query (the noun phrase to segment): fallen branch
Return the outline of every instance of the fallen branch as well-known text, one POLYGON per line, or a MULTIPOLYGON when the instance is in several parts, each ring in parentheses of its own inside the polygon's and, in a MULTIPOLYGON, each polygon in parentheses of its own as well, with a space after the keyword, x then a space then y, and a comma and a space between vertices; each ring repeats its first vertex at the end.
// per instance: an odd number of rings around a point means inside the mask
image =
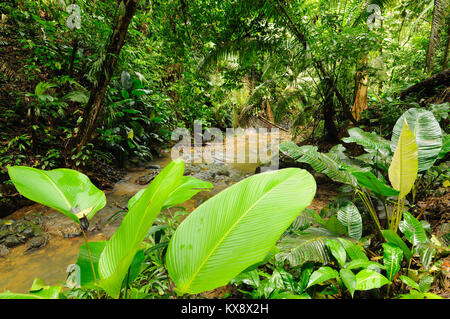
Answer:
POLYGON ((400 93, 400 99, 403 100, 409 95, 413 93, 417 93, 421 96, 425 96, 427 97, 431 96, 435 93, 435 89, 439 86, 443 86, 448 87, 450 86, 450 69, 437 74, 422 81, 408 88, 400 93))
POLYGON ((260 115, 258 115, 258 119, 259 119, 264 122, 264 123, 275 127, 286 132, 288 132, 290 131, 280 126, 275 123, 272 122, 265 118, 260 115))

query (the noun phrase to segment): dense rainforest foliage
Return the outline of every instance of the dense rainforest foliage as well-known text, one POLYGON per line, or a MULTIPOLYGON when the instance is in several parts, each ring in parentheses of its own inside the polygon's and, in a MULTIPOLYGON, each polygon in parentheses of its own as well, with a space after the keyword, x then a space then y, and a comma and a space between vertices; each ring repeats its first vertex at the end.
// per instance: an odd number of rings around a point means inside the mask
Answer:
MULTIPOLYGON (((212 0, 5 0, 0 3, 0 260, 13 257, 12 251, 26 235, 9 215, 34 201, 61 213, 75 224, 83 241, 72 268, 63 285, 49 285, 37 277, 28 292, 0 291, 0 298, 67 298, 72 299, 119 298, 136 299, 153 298, 339 298, 450 298, 450 182, 449 147, 450 74, 448 58, 450 43, 450 8, 448 0, 330 0, 212 0), (217 129, 260 127, 277 129, 290 138, 278 145, 279 169, 261 172, 268 163, 258 162, 256 172, 234 181, 190 212, 179 205, 216 186, 212 179, 197 177, 182 159, 173 159, 143 184, 150 184, 128 198, 122 210, 109 217, 120 222, 113 235, 100 241, 90 239, 92 218, 108 204, 104 191, 111 191, 130 169, 147 165, 167 154, 177 141, 171 135, 179 127, 193 133, 195 124, 217 129), (334 189, 320 209, 310 206, 327 183, 334 189)), ((229 172, 216 172, 216 176, 228 176, 229 172)))

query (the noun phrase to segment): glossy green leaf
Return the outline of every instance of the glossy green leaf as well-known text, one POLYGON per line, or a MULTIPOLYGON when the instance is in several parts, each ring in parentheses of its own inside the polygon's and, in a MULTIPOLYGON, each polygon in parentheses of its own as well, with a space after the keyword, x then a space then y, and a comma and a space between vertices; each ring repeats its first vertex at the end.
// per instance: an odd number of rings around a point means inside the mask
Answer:
POLYGON ((44 299, 60 299, 62 288, 61 286, 50 286, 45 284, 44 281, 38 278, 35 278, 33 282, 32 286, 30 289, 30 294, 36 296, 38 296, 44 299))
POLYGON ((345 264, 347 255, 345 249, 342 245, 341 243, 334 239, 327 239, 326 244, 330 250, 332 254, 336 259, 341 266, 345 264))
POLYGON ((136 254, 139 249, 141 244, 169 196, 181 183, 184 167, 184 163, 181 159, 177 159, 166 166, 150 184, 140 198, 136 201, 123 220, 121 224, 112 237, 108 241, 99 259, 99 272, 101 279, 99 285, 111 296, 115 298, 119 296, 121 285, 136 254))
POLYGON ((359 185, 363 186, 377 194, 385 197, 392 196, 398 196, 399 191, 394 189, 390 187, 386 184, 378 179, 372 172, 367 171, 356 171, 351 173, 357 180, 359 185))
POLYGON ((386 277, 377 272, 373 270, 367 269, 362 269, 356 276, 356 290, 368 290, 382 287, 383 285, 392 283, 386 278, 386 277))
POLYGON ((353 298, 355 290, 356 290, 356 277, 352 271, 348 269, 343 268, 341 269, 340 270, 340 276, 345 286, 346 286, 350 293, 352 297, 353 298))
POLYGON ((406 276, 402 275, 399 276, 399 277, 402 281, 404 283, 410 287, 411 287, 418 290, 420 289, 418 284, 412 279, 406 276))
POLYGON ((403 251, 399 247, 394 244, 390 243, 383 243, 383 261, 385 266, 387 277, 391 282, 396 274, 397 274, 401 267, 401 262, 403 258, 403 251))
POLYGON ((398 234, 392 230, 388 229, 384 230, 382 230, 382 232, 383 236, 386 241, 386 242, 395 244, 397 246, 401 249, 402 249, 404 255, 407 260, 409 260, 412 256, 411 250, 408 248, 404 241, 400 238, 398 234))
POLYGON ((255 175, 245 179, 214 196, 195 209, 180 225, 170 241, 166 257, 166 261, 169 274, 176 285, 178 294, 189 293, 193 294, 223 286, 243 270, 265 258, 281 235, 299 214, 305 208, 310 204, 315 194, 316 186, 314 179, 307 171, 296 168, 288 168, 255 175))
POLYGON ((396 150, 397 145, 402 128, 402 123, 406 120, 407 123, 412 132, 415 137, 415 142, 418 147, 418 169, 420 172, 429 169, 434 163, 442 147, 442 132, 439 123, 431 112, 423 109, 411 108, 404 113, 397 121, 393 129, 391 142, 392 151, 396 150))
POLYGON ((363 248, 347 239, 341 238, 336 239, 343 245, 347 253, 352 260, 368 260, 368 258, 365 253, 363 248))
POLYGON ((371 261, 362 259, 356 259, 354 260, 353 260, 344 265, 344 268, 351 270, 356 269, 362 268, 366 269, 376 269, 374 268, 380 269, 384 269, 386 268, 382 265, 376 262, 371 261))
POLYGON ((335 270, 330 267, 327 266, 323 266, 318 269, 311 274, 307 287, 308 288, 314 285, 319 284, 328 280, 336 278, 339 276, 339 273, 335 270))
POLYGON ((8 168, 9 175, 17 190, 24 196, 29 199, 59 211, 78 223, 84 213, 89 220, 100 209, 106 204, 106 198, 103 192, 93 185, 87 176, 77 171, 69 169, 56 169, 47 171, 23 166, 13 166, 8 168))

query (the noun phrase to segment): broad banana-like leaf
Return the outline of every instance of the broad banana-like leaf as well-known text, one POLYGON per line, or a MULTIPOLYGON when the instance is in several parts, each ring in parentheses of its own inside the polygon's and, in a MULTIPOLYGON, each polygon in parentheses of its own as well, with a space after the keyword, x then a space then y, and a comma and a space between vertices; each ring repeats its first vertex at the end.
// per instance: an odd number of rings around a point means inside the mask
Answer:
MULTIPOLYGON (((181 184, 171 193, 163 206, 163 210, 165 208, 172 207, 178 204, 180 204, 191 198, 199 192, 204 191, 209 191, 214 186, 210 182, 204 181, 191 176, 183 176, 181 184)), ((146 189, 143 189, 134 195, 128 202, 128 209, 131 209, 136 202, 142 195, 146 189)))
POLYGON ((54 209, 66 215, 77 223, 80 223, 79 219, 84 215, 89 219, 106 204, 106 198, 103 192, 93 185, 86 175, 71 169, 56 169, 47 171, 29 167, 21 166, 13 166, 8 168, 9 175, 16 188, 24 197, 54 209))
POLYGON ((99 272, 101 279, 99 284, 108 294, 114 298, 119 296, 122 283, 135 256, 141 244, 157 216, 170 195, 181 183, 184 167, 184 163, 181 159, 177 159, 166 166, 150 184, 131 208, 114 234, 108 241, 99 259, 99 272))
POLYGON ((391 282, 394 277, 399 271, 401 266, 401 262, 403 258, 403 251, 397 246, 393 244, 389 243, 383 243, 383 260, 386 270, 387 277, 391 282))
POLYGON ((404 121, 406 120, 410 129, 415 137, 415 142, 418 148, 418 171, 420 172, 429 169, 434 163, 442 147, 442 132, 439 123, 431 112, 423 109, 411 108, 404 113, 397 121, 393 129, 391 141, 392 141, 391 147, 394 153, 396 149, 400 138, 404 121))
POLYGON ((340 204, 337 214, 337 218, 345 227, 348 233, 348 236, 356 239, 360 239, 362 235, 362 219, 358 209, 351 201, 346 200, 341 206, 340 204))
POLYGON ((181 294, 186 293, 193 294, 223 286, 245 269, 265 258, 278 239, 303 209, 311 203, 316 191, 316 184, 311 174, 304 170, 296 168, 288 168, 255 175, 245 179, 214 196, 195 209, 180 225, 170 241, 166 257, 167 268, 170 276, 176 285, 176 291, 181 294))
MULTIPOLYGON (((91 288, 95 287, 94 284, 94 277, 88 251, 85 244, 82 244, 79 249, 78 258, 76 264, 79 266, 75 270, 75 275, 76 283, 82 287, 91 288)), ((106 241, 98 241, 96 242, 89 242, 89 249, 90 251, 96 279, 100 278, 98 271, 98 262, 101 254, 106 244, 106 241)))
POLYGON ((418 171, 418 148, 414 136, 405 119, 403 121, 403 125, 396 149, 390 166, 388 172, 390 181, 394 189, 399 190, 399 198, 404 198, 410 191, 414 184, 418 171))

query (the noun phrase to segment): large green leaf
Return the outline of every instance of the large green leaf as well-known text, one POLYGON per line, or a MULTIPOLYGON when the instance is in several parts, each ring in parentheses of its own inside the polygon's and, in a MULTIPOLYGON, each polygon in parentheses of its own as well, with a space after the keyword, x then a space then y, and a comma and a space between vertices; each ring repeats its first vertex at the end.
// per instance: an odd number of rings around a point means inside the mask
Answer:
POLYGON ((69 169, 56 169, 48 171, 22 166, 13 166, 8 168, 9 175, 16 188, 23 196, 34 201, 52 208, 59 211, 78 223, 84 213, 89 220, 100 209, 106 204, 106 198, 103 192, 93 185, 87 176, 77 171, 69 169), (81 212, 76 215, 79 210, 81 212))
POLYGON ((337 218, 345 227, 347 231, 349 236, 356 239, 360 239, 362 234, 362 219, 358 209, 351 201, 345 200, 343 204, 339 206, 337 214, 337 218))
POLYGON ((406 120, 403 120, 403 125, 396 149, 390 166, 388 171, 389 175, 389 179, 394 189, 399 190, 399 198, 404 198, 410 191, 414 184, 418 171, 418 148, 415 142, 414 136, 407 123, 406 120))
POLYGON ((392 188, 387 185, 383 182, 378 179, 372 172, 368 171, 355 171, 351 173, 357 180, 359 185, 363 186, 372 191, 378 195, 386 197, 391 196, 398 196, 399 191, 392 188))
POLYGON ((99 273, 101 278, 99 285, 111 296, 115 298, 119 296, 121 285, 136 254, 139 249, 141 244, 169 196, 181 183, 184 167, 184 161, 177 159, 166 166, 150 184, 140 198, 133 205, 112 237, 107 243, 99 259, 99 273))
POLYGON ((382 244, 383 248, 383 261, 386 269, 387 277, 390 281, 392 281, 394 277, 398 272, 399 271, 401 266, 401 262, 403 258, 403 251, 397 246, 393 244, 389 243, 384 243, 382 244))
MULTIPOLYGON (((191 176, 183 176, 181 184, 171 193, 166 201, 163 206, 163 209, 177 205, 182 203, 189 199, 199 192, 204 191, 209 191, 214 186, 210 182, 204 181, 191 176)), ((131 198, 129 199, 128 204, 128 209, 131 209, 136 202, 142 195, 146 189, 142 189, 131 198)))
POLYGON ((418 149, 418 171, 424 171, 430 168, 435 161, 442 147, 442 131, 439 125, 439 123, 431 112, 423 109, 411 108, 404 113, 397 121, 393 129, 391 141, 392 141, 391 148, 395 152, 402 129, 403 123, 406 120, 410 129, 413 132, 418 149))
MULTIPOLYGON (((80 246, 77 262, 78 268, 76 268, 76 272, 75 277, 77 279, 77 283, 82 287, 94 287, 94 276, 88 251, 85 244, 80 246)), ((89 248, 95 273, 95 277, 98 279, 100 277, 98 271, 98 262, 101 254, 106 244, 106 241, 99 241, 95 242, 89 242, 89 248)))
POLYGON ((264 259, 278 239, 300 212, 310 204, 315 194, 316 184, 313 177, 307 171, 296 168, 289 168, 276 171, 271 171, 249 177, 226 189, 202 204, 189 215, 178 228, 170 241, 166 257, 167 268, 170 276, 177 286, 177 293, 197 293, 224 285, 246 268, 264 259))

